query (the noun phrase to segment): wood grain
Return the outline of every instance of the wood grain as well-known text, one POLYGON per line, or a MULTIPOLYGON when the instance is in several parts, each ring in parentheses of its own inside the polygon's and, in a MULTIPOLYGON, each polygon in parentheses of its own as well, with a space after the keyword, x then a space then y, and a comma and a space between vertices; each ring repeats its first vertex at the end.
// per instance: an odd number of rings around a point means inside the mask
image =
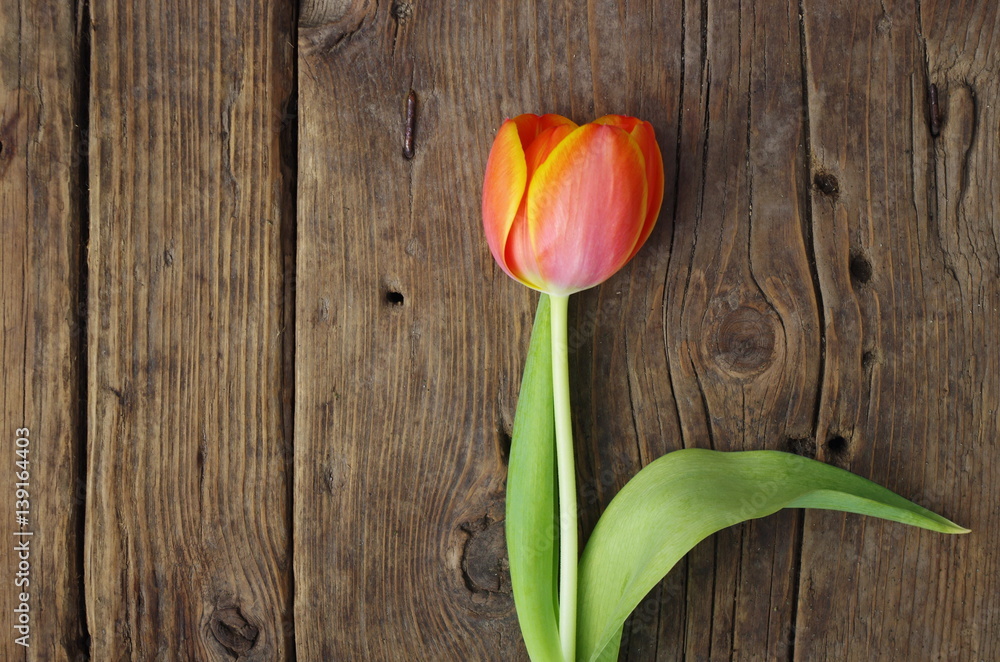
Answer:
POLYGON ((499 279, 480 237, 478 189, 492 126, 499 123, 501 110, 493 107, 486 121, 477 116, 501 80, 495 61, 487 68, 487 43, 502 28, 496 8, 480 3, 454 3, 432 10, 410 5, 410 14, 380 2, 346 23, 334 15, 316 17, 300 26, 300 89, 297 296, 295 517, 296 641, 298 659, 446 659, 497 660, 525 659, 503 563, 504 457, 522 357, 500 348, 526 348, 534 298, 499 279), (417 96, 413 160, 403 158, 405 103, 412 88, 417 96))
MULTIPOLYGON (((713 2, 689 8, 684 18, 685 54, 678 138, 677 194, 669 269, 664 276, 663 333, 660 352, 667 353, 674 396, 657 403, 654 411, 676 411, 683 445, 728 450, 774 449, 810 453, 820 353, 818 314, 810 263, 798 19, 795 3, 777 1, 752 3, 713 2)), ((751 659, 791 660, 800 522, 797 513, 787 512, 727 530, 695 549, 688 558, 684 591, 666 598, 686 601, 682 649, 671 657, 708 660, 751 659)), ((649 648, 628 659, 655 659, 661 652, 649 648)), ((646 379, 664 379, 660 370, 646 379)))
POLYGON ((83 490, 81 470, 83 453, 81 355, 83 340, 81 220, 80 137, 74 127, 80 98, 76 87, 79 45, 73 2, 48 5, 0 1, 0 28, 5 36, 0 51, 0 315, 3 321, 0 360, 3 376, 0 400, 0 441, 3 505, 0 521, 4 543, 0 552, 0 566, 4 575, 0 621, 0 660, 80 660, 86 651, 81 593, 83 490), (17 429, 28 428, 28 525, 20 527, 15 520, 15 471, 17 429), (14 640, 25 633, 13 630, 21 593, 27 593, 30 621, 26 649, 14 640), (13 548, 22 541, 29 543, 28 574, 19 569, 20 556, 13 548), (20 530, 34 534, 17 539, 11 534, 20 530))
POLYGON ((795 654, 802 659, 885 660, 985 660, 998 658, 997 527, 1000 517, 996 463, 1000 397, 1000 309, 1000 222, 996 216, 997 108, 1000 18, 994 5, 901 2, 867 5, 804 2, 809 88, 810 145, 817 185, 812 191, 817 267, 824 312, 826 348, 818 435, 828 442, 824 455, 974 529, 968 537, 945 537, 867 519, 824 513, 807 514, 795 654), (930 134, 929 85, 937 86, 943 119, 937 140, 930 134))
MULTIPOLYGON (((520 112, 557 112, 582 122, 612 111, 651 120, 665 156, 667 194, 659 226, 635 260, 606 284, 572 298, 570 339, 582 539, 625 480, 661 454, 683 447, 790 450, 849 468, 974 529, 969 537, 945 537, 857 516, 790 511, 724 531, 701 544, 644 600, 626 626, 621 660, 998 660, 1000 479, 1000 222, 994 210, 1000 157, 1000 10, 988 2, 758 0, 461 2, 323 0, 165 5, 104 0, 41 6, 0 0, 0 23, 11 36, 0 48, 0 304, 4 322, 1 450, 13 460, 14 430, 32 430, 33 647, 26 651, 4 635, 0 658, 34 660, 526 660, 511 596, 503 536, 506 456, 536 295, 502 275, 482 239, 479 202, 484 164, 496 126, 520 112), (416 98, 412 156, 403 146, 410 91, 416 98)), ((10 634, 14 592, 5 590, 0 626, 10 634)), ((0 554, 5 573, 17 563, 9 545, 0 554)), ((4 536, 16 528, 12 509, 4 506, 4 536)))
POLYGON ((291 657, 290 438, 288 433, 285 337, 292 321, 286 318, 284 270, 292 200, 282 158, 282 133, 293 83, 291 36, 295 10, 289 3, 184 4, 92 2, 92 73, 90 83, 90 203, 88 375, 88 466, 86 536, 86 604, 93 659, 273 660, 291 657))

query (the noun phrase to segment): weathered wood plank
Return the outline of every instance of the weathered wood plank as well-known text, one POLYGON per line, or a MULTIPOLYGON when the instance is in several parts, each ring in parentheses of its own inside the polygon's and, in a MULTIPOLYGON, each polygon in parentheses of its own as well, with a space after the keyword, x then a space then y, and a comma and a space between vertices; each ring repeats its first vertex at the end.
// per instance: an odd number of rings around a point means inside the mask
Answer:
POLYGON ((810 138, 815 184, 812 195, 813 223, 826 345, 818 429, 824 458, 847 466, 974 529, 970 537, 946 537, 852 516, 812 512, 806 519, 795 653, 798 659, 874 660, 879 659, 987 660, 999 657, 997 529, 1000 522, 997 446, 1000 417, 1000 296, 996 167, 1000 154, 997 138, 1000 16, 994 3, 887 2, 880 4, 811 2, 803 4, 807 52, 810 138), (927 87, 936 84, 943 120, 938 138, 931 135, 927 87))
POLYGON ((295 516, 296 644, 299 659, 443 659, 496 660, 524 659, 506 576, 501 571, 505 441, 532 314, 530 294, 508 286, 495 272, 480 232, 479 181, 493 128, 501 119, 495 96, 504 86, 496 56, 487 46, 501 31, 499 8, 489 3, 451 3, 439 6, 306 2, 300 26, 300 89, 297 300, 295 516), (411 87, 418 96, 414 159, 402 156, 405 103, 411 87))
POLYGON ((78 43, 73 3, 46 4, 0 1, 0 28, 5 36, 0 51, 0 314, 3 320, 0 360, 3 373, 0 412, 0 444, 4 501, 0 522, 3 538, 0 563, 4 573, 0 646, 0 660, 78 660, 85 651, 81 585, 82 458, 81 356, 83 331, 81 288, 82 265, 78 135, 74 128, 79 96, 77 83, 78 43), (26 633, 16 631, 21 592, 28 595, 27 649, 15 641, 26 633), (26 508, 14 500, 18 482, 28 482, 27 526, 18 526, 14 511, 26 508), (15 455, 18 428, 27 428, 27 456, 15 455), (26 560, 14 548, 24 541, 28 547, 26 560), (16 531, 32 532, 32 536, 14 537, 16 531), (27 466, 17 467, 14 461, 27 459, 27 466), (15 476, 26 469, 27 480, 15 476))
POLYGON ((287 252, 291 185, 283 171, 281 130, 293 84, 292 34, 295 8, 287 2, 173 4, 100 0, 91 3, 93 20, 91 96, 88 381, 88 479, 86 533, 86 605, 94 659, 275 660, 291 657, 290 439, 288 435, 285 335, 291 323, 285 312, 283 263, 287 252))
MULTIPOLYGON (((813 429, 820 349, 817 302, 810 267, 798 12, 796 3, 778 0, 751 4, 725 1, 687 8, 685 19, 685 70, 679 122, 677 204, 664 310, 664 345, 676 401, 663 400, 657 407, 676 409, 685 446, 713 447, 722 450, 778 449, 809 453, 813 429)), ((782 513, 727 530, 693 550, 687 562, 686 609, 683 656, 694 660, 791 659, 800 518, 794 513, 782 513)))

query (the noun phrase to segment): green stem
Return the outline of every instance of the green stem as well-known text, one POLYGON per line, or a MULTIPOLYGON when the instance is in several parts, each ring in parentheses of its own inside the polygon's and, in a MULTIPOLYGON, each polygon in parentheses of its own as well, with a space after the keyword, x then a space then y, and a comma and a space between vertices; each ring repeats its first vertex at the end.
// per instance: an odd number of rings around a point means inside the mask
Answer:
POLYGON ((550 295, 551 307, 551 331, 554 411, 555 420, 558 497, 560 520, 559 629, 561 646, 565 662, 575 661, 577 589, 578 540, 576 483, 569 388, 567 311, 568 307, 568 295, 550 295))

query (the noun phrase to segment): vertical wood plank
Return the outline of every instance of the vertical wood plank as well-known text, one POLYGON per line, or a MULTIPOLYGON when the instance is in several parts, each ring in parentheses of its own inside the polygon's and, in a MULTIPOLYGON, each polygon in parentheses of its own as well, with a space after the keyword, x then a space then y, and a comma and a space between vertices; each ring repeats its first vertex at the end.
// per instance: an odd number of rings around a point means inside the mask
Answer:
POLYGON ((485 4, 304 3, 301 16, 297 300, 295 516, 296 644, 299 659, 443 659, 498 660, 527 659, 517 629, 504 562, 503 522, 504 459, 523 349, 530 329, 533 297, 501 281, 480 235, 479 180, 493 127, 501 121, 493 100, 500 80, 496 55, 485 46, 501 32, 499 6, 485 4), (405 102, 411 87, 418 93, 414 159, 402 157, 405 102))
MULTIPOLYGON (((684 445, 728 450, 775 449, 811 454, 820 343, 817 306, 810 266, 798 11, 794 2, 714 2, 686 4, 683 83, 678 137, 677 196, 664 313, 664 345, 675 399, 659 405, 676 409, 684 445)), ((668 657, 704 660, 759 659, 791 659, 800 516, 794 513, 783 513, 721 532, 695 549, 687 559, 685 590, 665 597, 686 602, 682 650, 668 657)))
POLYGON ((83 442, 80 428, 82 387, 80 357, 83 329, 81 281, 81 197, 77 173, 80 165, 79 134, 74 130, 78 101, 77 68, 79 60, 76 20, 72 2, 52 5, 6 1, 0 2, 0 27, 5 35, 0 54, 0 317, 3 321, 0 355, 2 374, 0 425, 3 506, 0 522, 3 539, 0 562, 4 574, 0 642, 0 658, 7 660, 79 660, 86 654, 81 592, 82 496, 80 471, 83 442), (21 594, 27 594, 27 632, 14 629, 21 622, 21 594), (26 482, 27 504, 15 504, 17 483, 26 482), (24 526, 15 520, 15 510, 26 510, 24 526), (28 446, 16 444, 20 427, 28 446), (20 446, 28 453, 15 455, 20 446), (32 533, 15 538, 15 532, 32 533))
POLYGON ((2 434, 4 509, 0 518, 4 539, 0 559, 5 575, 0 657, 6 660, 77 660, 86 652, 81 591, 81 542, 78 537, 83 505, 80 471, 83 440, 80 432, 82 385, 79 361, 83 330, 81 287, 81 221, 78 173, 80 135, 74 130, 79 94, 77 71, 79 59, 76 20, 71 4, 48 7, 3 1, 0 5, 0 23, 6 36, 0 52, 0 247, 0 296, 3 324, 2 358, 3 374, 2 434), (21 594, 27 594, 27 632, 14 629, 21 622, 21 594), (15 504, 15 488, 24 481, 28 504, 15 504), (26 454, 16 455, 18 435, 28 439, 26 454), (15 510, 27 510, 23 526, 15 518, 15 510), (26 559, 19 548, 26 543, 26 559), (32 533, 16 538, 14 532, 32 533))
POLYGON ((806 517, 796 649, 796 659, 994 659, 998 657, 997 584, 998 507, 997 452, 1000 403, 1000 311, 1000 224, 996 216, 997 110, 1000 19, 995 5, 900 1, 874 4, 812 2, 803 2, 807 53, 810 137, 815 184, 812 193, 816 259, 824 317, 826 346, 819 426, 822 454, 974 529, 968 537, 947 537, 858 517, 816 512, 806 517), (939 137, 930 135, 929 84, 937 85, 943 122, 939 137))
POLYGON ((293 83, 294 7, 288 2, 200 3, 119 2, 92 1, 93 43, 90 120, 91 225, 89 254, 88 413, 89 448, 86 535, 86 603, 94 659, 274 660, 291 658, 290 448, 285 411, 287 369, 284 266, 291 199, 282 161, 282 131, 293 83))

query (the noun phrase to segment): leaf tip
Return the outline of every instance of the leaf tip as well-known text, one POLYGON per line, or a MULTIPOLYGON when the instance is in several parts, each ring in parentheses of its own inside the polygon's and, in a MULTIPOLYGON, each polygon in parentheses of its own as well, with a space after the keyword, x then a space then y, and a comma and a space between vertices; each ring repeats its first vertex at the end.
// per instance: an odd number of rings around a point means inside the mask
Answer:
POLYGON ((971 533, 971 529, 966 528, 934 513, 929 513, 934 517, 928 518, 930 522, 920 523, 916 525, 936 532, 951 535, 959 535, 971 533))

